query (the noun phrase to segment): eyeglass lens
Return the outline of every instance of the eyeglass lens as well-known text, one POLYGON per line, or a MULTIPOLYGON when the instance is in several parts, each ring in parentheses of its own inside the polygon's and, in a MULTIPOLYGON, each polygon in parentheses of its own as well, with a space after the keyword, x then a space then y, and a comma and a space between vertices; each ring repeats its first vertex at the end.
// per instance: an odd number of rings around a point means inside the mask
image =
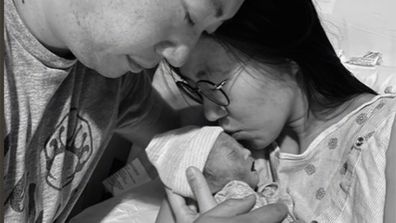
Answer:
POLYGON ((198 83, 197 81, 197 86, 201 93, 206 97, 215 103, 219 105, 224 106, 228 105, 228 100, 224 93, 221 89, 217 89, 215 84, 211 82, 207 81, 199 81, 198 83))
POLYGON ((180 89, 189 97, 196 102, 202 104, 203 100, 201 94, 195 89, 193 88, 188 84, 180 81, 176 82, 176 83, 179 88, 180 89))

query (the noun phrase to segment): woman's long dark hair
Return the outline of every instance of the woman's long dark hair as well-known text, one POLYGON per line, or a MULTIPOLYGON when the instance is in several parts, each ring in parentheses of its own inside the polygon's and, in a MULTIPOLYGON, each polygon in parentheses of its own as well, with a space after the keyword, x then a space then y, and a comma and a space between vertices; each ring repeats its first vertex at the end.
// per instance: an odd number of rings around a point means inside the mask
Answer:
POLYGON ((359 81, 343 66, 331 44, 319 20, 318 15, 311 0, 245 0, 237 14, 231 19, 227 21, 212 35, 217 39, 226 44, 231 46, 249 57, 254 59, 267 58, 287 58, 296 62, 300 68, 300 85, 304 90, 308 98, 309 105, 318 105, 323 108, 328 109, 337 107, 358 94, 368 93, 375 94, 377 93, 359 81))

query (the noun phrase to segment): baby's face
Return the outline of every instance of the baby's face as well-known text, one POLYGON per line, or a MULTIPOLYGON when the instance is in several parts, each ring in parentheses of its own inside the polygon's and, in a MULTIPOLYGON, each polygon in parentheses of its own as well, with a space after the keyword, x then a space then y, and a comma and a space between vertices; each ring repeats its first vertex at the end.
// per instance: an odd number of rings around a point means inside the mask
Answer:
POLYGON ((259 181, 258 174, 254 167, 254 160, 250 151, 242 146, 232 137, 225 133, 221 133, 217 139, 210 153, 204 169, 205 174, 209 183, 212 187, 211 189, 215 191, 220 189, 231 180, 238 180, 243 181, 250 185, 253 189, 256 187, 259 181))

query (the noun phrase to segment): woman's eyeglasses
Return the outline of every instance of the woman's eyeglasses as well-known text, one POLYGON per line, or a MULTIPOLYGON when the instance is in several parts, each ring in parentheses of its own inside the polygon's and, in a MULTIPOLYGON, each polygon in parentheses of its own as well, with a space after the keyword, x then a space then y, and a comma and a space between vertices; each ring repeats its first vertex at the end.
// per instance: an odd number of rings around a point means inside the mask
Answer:
POLYGON ((222 88, 226 82, 228 80, 224 80, 217 84, 207 80, 201 80, 196 83, 196 87, 191 86, 187 82, 183 81, 176 81, 176 84, 180 90, 192 99, 198 103, 202 104, 203 102, 203 97, 205 97, 214 103, 220 106, 228 106, 230 101, 228 97, 222 88))
MULTIPOLYGON (((228 80, 224 80, 217 84, 212 82, 208 80, 201 80, 196 83, 196 87, 192 86, 186 81, 182 80, 183 81, 177 81, 173 75, 171 74, 175 81, 178 88, 191 99, 200 104, 204 103, 203 102, 203 97, 205 97, 214 103, 220 106, 228 106, 230 102, 228 97, 222 88, 228 80)), ((179 68, 174 67, 170 65, 170 64, 166 62, 171 70, 181 77, 183 76, 180 72, 179 68)))

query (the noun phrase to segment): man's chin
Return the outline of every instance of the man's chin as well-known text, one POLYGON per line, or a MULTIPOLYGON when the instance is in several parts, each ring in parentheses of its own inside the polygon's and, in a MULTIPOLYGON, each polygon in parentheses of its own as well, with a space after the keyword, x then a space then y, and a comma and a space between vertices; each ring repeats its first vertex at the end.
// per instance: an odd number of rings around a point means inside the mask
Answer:
POLYGON ((107 78, 111 78, 113 79, 118 78, 124 75, 125 74, 127 73, 120 74, 118 74, 110 73, 112 74, 99 72, 99 74, 107 78))
POLYGON ((94 70, 102 76, 106 77, 107 78, 118 78, 128 73, 130 71, 125 66, 117 60, 119 58, 107 57, 101 57, 97 58, 91 58, 91 60, 84 64, 88 67, 94 70))
POLYGON ((129 71, 116 70, 116 69, 113 70, 100 68, 99 69, 95 69, 99 74, 107 78, 118 78, 128 73, 129 71))

